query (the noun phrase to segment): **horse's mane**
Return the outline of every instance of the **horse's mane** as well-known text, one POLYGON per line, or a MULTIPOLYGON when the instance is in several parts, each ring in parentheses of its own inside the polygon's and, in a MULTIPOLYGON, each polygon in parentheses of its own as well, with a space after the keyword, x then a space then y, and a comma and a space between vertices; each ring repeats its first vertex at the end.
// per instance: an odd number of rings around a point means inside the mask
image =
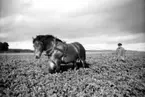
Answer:
POLYGON ((57 41, 64 42, 58 38, 53 36, 54 35, 37 35, 36 38, 33 39, 33 44, 36 40, 39 41, 44 42, 46 40, 55 38, 56 40, 57 41))

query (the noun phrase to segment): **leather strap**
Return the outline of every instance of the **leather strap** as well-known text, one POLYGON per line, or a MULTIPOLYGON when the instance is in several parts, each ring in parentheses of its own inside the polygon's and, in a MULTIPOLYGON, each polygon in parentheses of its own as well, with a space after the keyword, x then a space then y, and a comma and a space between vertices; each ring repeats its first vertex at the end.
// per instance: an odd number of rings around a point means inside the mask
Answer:
POLYGON ((63 53, 63 56, 67 55, 65 54, 66 50, 66 48, 64 52, 62 49, 57 48, 56 38, 54 38, 53 41, 53 47, 49 49, 46 50, 46 55, 51 56, 51 54, 55 51, 53 50, 57 50, 63 53))
POLYGON ((81 59, 79 53, 79 52, 77 48, 74 44, 71 44, 75 49, 77 53, 77 55, 79 58, 80 59, 81 59))

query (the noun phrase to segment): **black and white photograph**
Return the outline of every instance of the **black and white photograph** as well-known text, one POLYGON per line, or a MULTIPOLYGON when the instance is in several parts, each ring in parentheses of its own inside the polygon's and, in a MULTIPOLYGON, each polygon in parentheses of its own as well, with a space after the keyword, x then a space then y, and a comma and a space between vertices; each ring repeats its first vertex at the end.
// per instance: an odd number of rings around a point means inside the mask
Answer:
POLYGON ((145 97, 145 0, 0 0, 0 97, 145 97))

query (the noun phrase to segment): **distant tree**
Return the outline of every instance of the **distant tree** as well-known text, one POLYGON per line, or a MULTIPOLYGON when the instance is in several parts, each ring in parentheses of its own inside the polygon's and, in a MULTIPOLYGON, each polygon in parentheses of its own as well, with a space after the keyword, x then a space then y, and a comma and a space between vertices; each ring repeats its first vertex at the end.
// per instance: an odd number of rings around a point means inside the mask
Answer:
POLYGON ((0 51, 4 50, 3 49, 3 44, 4 43, 0 42, 0 51))
POLYGON ((3 49, 4 51, 8 51, 8 48, 9 46, 7 42, 4 42, 3 45, 3 49))
POLYGON ((2 43, 1 41, 0 43, 0 51, 8 51, 9 47, 8 43, 6 42, 2 43))

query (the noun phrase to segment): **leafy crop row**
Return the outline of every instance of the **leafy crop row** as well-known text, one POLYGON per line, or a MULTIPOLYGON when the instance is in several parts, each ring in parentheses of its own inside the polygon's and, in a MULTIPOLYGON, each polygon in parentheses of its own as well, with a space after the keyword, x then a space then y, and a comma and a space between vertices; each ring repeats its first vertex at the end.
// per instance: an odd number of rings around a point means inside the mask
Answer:
POLYGON ((145 94, 145 55, 138 52, 135 53, 127 54, 126 58, 126 62, 117 62, 112 54, 108 53, 96 54, 88 54, 87 57, 87 63, 91 64, 90 65, 89 68, 69 69, 60 73, 51 74, 48 72, 48 68, 47 59, 44 55, 40 60, 35 60, 33 55, 29 54, 30 55, 24 54, 26 55, 0 55, 0 96, 7 97, 143 97, 145 94))

